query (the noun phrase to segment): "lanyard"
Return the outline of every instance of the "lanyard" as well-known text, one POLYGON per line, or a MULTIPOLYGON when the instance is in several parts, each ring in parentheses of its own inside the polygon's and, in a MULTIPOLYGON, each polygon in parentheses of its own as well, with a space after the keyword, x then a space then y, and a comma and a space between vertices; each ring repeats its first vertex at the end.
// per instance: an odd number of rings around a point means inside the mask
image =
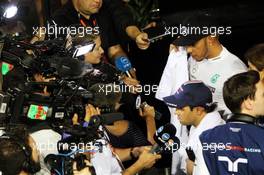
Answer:
POLYGON ((98 26, 97 21, 94 17, 93 19, 91 15, 89 20, 85 18, 79 13, 78 12, 78 16, 80 24, 84 27, 89 27, 87 26, 93 27, 97 27, 98 26))

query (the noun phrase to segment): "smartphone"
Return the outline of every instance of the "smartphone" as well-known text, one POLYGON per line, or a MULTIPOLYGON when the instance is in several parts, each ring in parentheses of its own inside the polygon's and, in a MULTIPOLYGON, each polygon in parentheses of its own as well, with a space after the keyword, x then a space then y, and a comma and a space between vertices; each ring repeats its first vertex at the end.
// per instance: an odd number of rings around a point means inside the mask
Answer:
POLYGON ((170 33, 166 33, 165 30, 165 26, 167 25, 163 24, 159 24, 155 27, 152 27, 147 29, 141 30, 146 33, 147 33, 149 38, 148 41, 152 43, 153 43, 159 40, 168 35, 170 35, 170 33))
POLYGON ((171 34, 165 33, 151 38, 149 38, 149 42, 153 43, 160 39, 161 39, 166 36, 171 34))

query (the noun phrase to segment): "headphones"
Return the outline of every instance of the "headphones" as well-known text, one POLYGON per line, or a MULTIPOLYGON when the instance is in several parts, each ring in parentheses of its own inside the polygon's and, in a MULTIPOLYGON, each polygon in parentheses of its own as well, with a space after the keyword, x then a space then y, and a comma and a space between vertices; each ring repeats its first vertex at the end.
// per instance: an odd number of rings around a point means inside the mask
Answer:
POLYGON ((25 156, 25 160, 22 165, 22 170, 23 170, 29 173, 33 173, 33 174, 39 171, 40 169, 40 167, 35 165, 37 164, 35 163, 34 162, 31 157, 32 155, 32 150, 28 144, 21 138, 11 133, 4 133, 1 137, 0 135, 0 139, 6 139, 11 140, 16 144, 17 144, 22 151, 25 156))
POLYGON ((228 122, 241 122, 249 124, 251 124, 261 127, 260 125, 259 118, 256 118, 247 114, 240 113, 236 113, 232 115, 227 121, 228 122))

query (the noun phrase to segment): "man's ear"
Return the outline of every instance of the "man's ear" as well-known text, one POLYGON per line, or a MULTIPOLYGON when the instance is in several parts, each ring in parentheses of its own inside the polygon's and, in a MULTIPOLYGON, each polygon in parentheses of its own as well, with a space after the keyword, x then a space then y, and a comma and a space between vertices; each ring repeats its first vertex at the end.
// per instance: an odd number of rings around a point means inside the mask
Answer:
POLYGON ((248 110, 253 110, 253 105, 254 107, 253 103, 254 101, 252 99, 248 98, 247 99, 243 101, 241 105, 241 109, 248 110))
POLYGON ((216 38, 215 37, 217 36, 211 35, 210 35, 206 37, 207 44, 208 46, 212 46, 214 43, 216 38))
POLYGON ((199 115, 200 115, 204 112, 204 108, 202 107, 194 107, 193 110, 199 115))

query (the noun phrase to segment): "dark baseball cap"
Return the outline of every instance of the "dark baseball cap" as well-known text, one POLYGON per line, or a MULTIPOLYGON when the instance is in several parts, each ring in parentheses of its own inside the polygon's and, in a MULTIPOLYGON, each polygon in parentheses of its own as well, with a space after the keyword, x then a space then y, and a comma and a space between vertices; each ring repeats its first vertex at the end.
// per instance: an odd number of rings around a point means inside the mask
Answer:
POLYGON ((180 109, 186 106, 195 107, 201 106, 202 107, 210 106, 211 105, 213 101, 212 96, 212 94, 209 88, 201 81, 196 80, 194 81, 189 81, 184 83, 177 91, 174 95, 168 96, 163 98, 164 101, 169 107, 178 108, 180 109))
POLYGON ((174 40, 173 44, 177 46, 186 46, 191 45, 203 38, 210 35, 216 35, 215 31, 210 30, 211 27, 217 27, 218 25, 216 20, 210 13, 206 12, 200 12, 196 14, 192 14, 186 17, 180 25, 180 35, 176 38, 178 39, 174 40))

